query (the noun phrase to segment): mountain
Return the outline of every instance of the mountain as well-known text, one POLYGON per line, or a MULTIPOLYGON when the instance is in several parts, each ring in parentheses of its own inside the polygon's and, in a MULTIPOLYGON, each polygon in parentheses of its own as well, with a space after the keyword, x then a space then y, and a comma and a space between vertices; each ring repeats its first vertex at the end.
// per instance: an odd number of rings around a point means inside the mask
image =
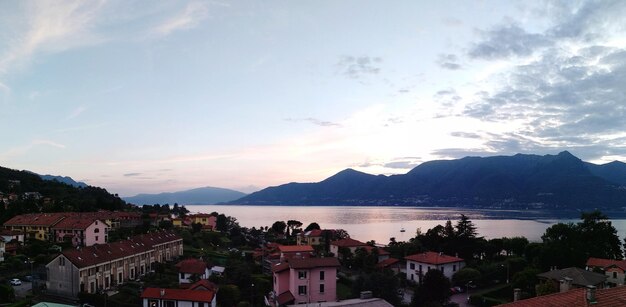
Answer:
POLYGON ((203 187, 189 190, 170 193, 148 194, 139 194, 135 196, 122 198, 129 203, 140 205, 147 204, 172 204, 177 203, 183 205, 206 204, 213 204, 231 201, 245 196, 247 194, 237 191, 228 189, 212 187, 203 187))
POLYGON ((439 160, 422 163, 404 175, 376 176, 349 169, 340 172, 318 183, 291 183, 258 191, 230 203, 235 204, 274 205, 406 205, 429 206, 458 206, 516 208, 617 208, 626 207, 626 164, 619 162, 598 165, 582 161, 565 150, 557 155, 534 155, 518 154, 513 156, 469 157, 453 160, 439 160))
POLYGON ((56 181, 70 185, 75 187, 84 188, 88 186, 86 183, 82 182, 78 182, 72 179, 71 177, 67 176, 57 176, 46 174, 48 175, 39 175, 41 178, 45 180, 56 181))

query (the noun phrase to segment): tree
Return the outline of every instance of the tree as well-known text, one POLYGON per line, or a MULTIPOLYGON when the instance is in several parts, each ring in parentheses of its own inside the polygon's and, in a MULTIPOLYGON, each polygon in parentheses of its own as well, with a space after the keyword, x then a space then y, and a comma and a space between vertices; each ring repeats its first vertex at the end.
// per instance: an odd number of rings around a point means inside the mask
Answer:
POLYGON ((475 281, 479 279, 480 279, 481 275, 480 271, 476 269, 466 267, 456 272, 452 277, 452 282, 456 285, 464 285, 471 281, 475 281))
POLYGON ((318 223, 314 222, 310 223, 304 230, 305 232, 316 229, 317 230, 321 230, 321 229, 318 223))
POLYGON ((443 235, 447 238, 452 238, 456 237, 456 233, 451 221, 449 220, 447 220, 445 225, 444 228, 443 235))
POLYGON ((288 227, 290 231, 288 232, 292 235, 296 234, 294 232, 294 230, 295 230, 303 225, 302 222, 295 220, 288 220, 287 223, 287 227, 288 227))
POLYGON ((371 274, 362 274, 352 283, 352 292, 356 297, 362 291, 372 291, 373 296, 381 298, 395 306, 399 306, 401 302, 397 293, 400 286, 398 279, 391 270, 384 270, 370 273, 371 274))
POLYGON ((461 213, 461 217, 457 223, 455 227, 456 229, 456 235, 460 238, 476 238, 477 233, 476 226, 470 221, 468 217, 461 213))
POLYGON ((229 230, 228 219, 224 214, 219 214, 216 219, 216 230, 224 232, 229 230))
POLYGON ((533 267, 528 267, 522 271, 517 273, 513 275, 512 282, 514 287, 522 289, 522 291, 532 294, 534 294, 535 290, 535 286, 538 282, 537 275, 541 272, 533 267))
POLYGON ((230 284, 228 285, 224 285, 219 287, 219 295, 217 295, 217 301, 219 306, 234 306, 240 301, 241 295, 240 288, 235 285, 230 284))
POLYGON ((436 303, 442 305, 446 303, 450 296, 450 289, 451 285, 449 280, 445 277, 441 271, 435 269, 429 271, 426 273, 422 282, 415 292, 412 301, 412 306, 422 306, 429 304, 436 303))
POLYGON ((287 227, 287 224, 283 221, 275 221, 271 227, 272 231, 276 233, 277 234, 284 234, 287 227))

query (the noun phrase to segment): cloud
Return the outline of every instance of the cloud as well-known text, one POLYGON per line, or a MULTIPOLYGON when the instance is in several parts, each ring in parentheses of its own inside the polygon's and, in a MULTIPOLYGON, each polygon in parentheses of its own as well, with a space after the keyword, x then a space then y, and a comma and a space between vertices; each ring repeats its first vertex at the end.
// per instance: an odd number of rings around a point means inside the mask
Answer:
POLYGON ((176 31, 182 30, 186 30, 194 28, 203 20, 209 16, 209 3, 207 2, 193 1, 195 2, 188 3, 186 7, 180 12, 174 16, 166 20, 155 28, 155 33, 156 33, 162 36, 166 36, 176 31))
POLYGON ((410 161, 395 161, 393 162, 385 163, 383 166, 387 168, 400 169, 411 169, 420 164, 420 162, 410 161))
POLYGON ((68 121, 69 119, 73 119, 77 117, 84 112, 87 108, 86 106, 81 105, 72 111, 67 117, 68 121))
POLYGON ((0 91, 7 93, 11 91, 10 87, 9 87, 3 83, 1 81, 0 83, 0 91))
POLYGON ((363 56, 359 57, 349 56, 341 56, 336 66, 337 72, 342 75, 346 76, 352 79, 358 79, 363 77, 367 75, 378 75, 381 71, 380 65, 383 60, 381 57, 377 57, 363 56))
POLYGON ((103 41, 100 37, 91 32, 97 14, 105 1, 89 1, 37 2, 24 4, 24 20, 22 28, 13 29, 7 33, 13 38, 6 40, 7 47, 5 52, 0 55, 0 75, 7 74, 13 67, 28 63, 31 57, 42 52, 58 52, 81 46, 94 44, 103 41))
POLYGON ((10 148, 5 152, 0 154, 0 160, 9 160, 15 157, 18 157, 26 155, 29 152, 41 146, 45 146, 52 147, 59 149, 64 149, 67 147, 60 143, 51 140, 43 139, 36 139, 25 145, 10 148))
POLYGON ((482 138, 481 135, 477 134, 478 133, 460 132, 453 132, 449 135, 456 137, 465 138, 476 139, 480 139, 482 138))
POLYGON ((439 54, 438 58, 436 62, 441 68, 452 70, 457 70, 462 68, 462 67, 458 62, 458 58, 456 55, 452 54, 439 54))
POLYGON ((134 177, 142 175, 142 173, 138 173, 134 172, 136 173, 126 173, 122 175, 125 177, 134 177))
POLYGON ((442 19, 442 23, 447 26, 452 27, 458 27, 463 25, 463 21, 462 21, 459 19, 452 17, 447 17, 442 19))
POLYGON ((487 31, 482 32, 484 40, 471 46, 468 54, 471 58, 486 59, 497 59, 506 58, 512 56, 529 56, 539 47, 549 46, 551 43, 544 35, 535 33, 529 33, 516 24, 505 24, 493 28, 487 31))
POLYGON ((325 121, 318 119, 310 117, 306 118, 287 118, 284 120, 291 122, 308 122, 315 125, 325 127, 333 127, 331 126, 339 127, 342 125, 341 124, 329 121, 325 121))
POLYGON ((441 90, 435 93, 434 98, 434 100, 446 107, 451 107, 458 103, 458 102, 462 100, 462 97, 457 93, 455 89, 451 88, 443 90, 441 90))

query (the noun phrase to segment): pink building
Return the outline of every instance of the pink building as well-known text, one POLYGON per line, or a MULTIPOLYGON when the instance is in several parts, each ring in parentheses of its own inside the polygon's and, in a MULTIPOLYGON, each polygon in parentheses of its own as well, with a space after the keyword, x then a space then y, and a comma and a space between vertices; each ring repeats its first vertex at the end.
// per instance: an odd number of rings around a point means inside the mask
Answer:
POLYGON ((280 253, 280 260, 282 261, 286 259, 297 258, 310 258, 314 252, 314 248, 309 245, 278 245, 278 249, 280 253))
POLYGON ((274 306, 282 306, 288 304, 315 303, 320 302, 331 302, 337 300, 336 289, 337 268, 341 265, 336 257, 329 257, 327 258, 293 258, 285 262, 278 264, 273 267, 273 290, 271 300, 274 306))
POLYGON ((71 242, 73 246, 91 246, 95 244, 103 244, 107 242, 110 226, 102 220, 94 218, 90 218, 77 215, 72 215, 65 218, 51 228, 54 233, 54 242, 71 242))

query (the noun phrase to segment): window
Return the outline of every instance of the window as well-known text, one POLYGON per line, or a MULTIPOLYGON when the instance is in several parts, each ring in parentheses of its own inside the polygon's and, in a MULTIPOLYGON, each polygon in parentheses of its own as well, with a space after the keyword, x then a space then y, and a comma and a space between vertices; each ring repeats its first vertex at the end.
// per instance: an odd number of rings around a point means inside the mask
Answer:
POLYGON ((414 274, 411 274, 411 279, 413 282, 414 278, 414 274))
POLYGON ((617 278, 617 272, 613 272, 613 277, 614 279, 617 278))
POLYGON ((320 284, 319 287, 319 291, 320 293, 324 293, 325 288, 324 290, 324 284, 320 284))
POLYGON ((326 279, 325 278, 325 273, 324 271, 320 271, 320 275, 319 279, 322 280, 326 279))
POLYGON ((306 295, 307 293, 307 286, 299 286, 298 289, 298 294, 301 295, 306 295))
POLYGON ((422 269, 422 265, 419 265, 419 270, 421 273, 422 269))
POLYGON ((175 307, 176 305, 175 301, 163 301, 163 305, 161 306, 166 307, 175 307))
POLYGON ((185 279, 185 273, 180 273, 180 279, 185 279))
POLYGON ((95 239, 97 242, 99 237, 97 235, 96 237, 95 235, 95 239))
POLYGON ((452 267, 453 272, 456 272, 456 265, 453 265, 453 269, 452 267))
POLYGON ((442 265, 440 272, 441 270, 441 273, 444 273, 444 268, 442 265))
POLYGON ((97 227, 94 231, 94 233, 99 233, 100 231, 99 227, 98 229, 97 227))
POLYGON ((299 271, 298 273, 299 279, 306 279, 307 277, 307 271, 299 271))
POLYGON ((156 300, 149 300, 148 302, 148 306, 151 307, 158 307, 158 301, 156 300))
POLYGON ((60 257, 59 260, 59 265, 61 266, 65 266, 65 259, 64 257, 60 257))
POLYGON ((415 263, 410 263, 410 269, 413 270, 415 269, 415 263))

